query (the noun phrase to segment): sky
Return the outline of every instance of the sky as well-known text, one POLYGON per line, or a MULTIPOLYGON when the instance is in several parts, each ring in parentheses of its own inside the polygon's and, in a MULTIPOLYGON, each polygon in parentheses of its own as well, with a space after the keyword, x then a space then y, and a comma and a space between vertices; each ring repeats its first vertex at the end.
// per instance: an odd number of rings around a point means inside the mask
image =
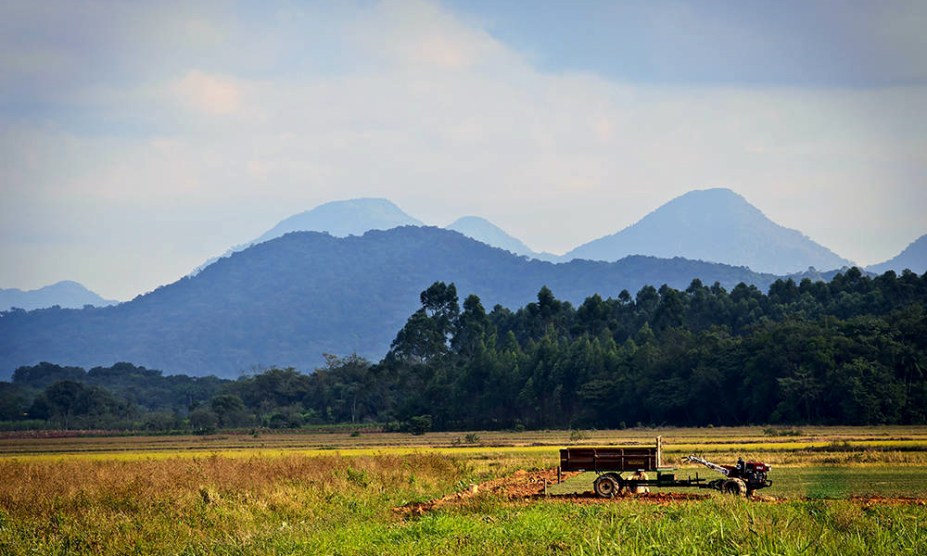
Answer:
POLYGON ((889 259, 927 231, 927 5, 920 1, 637 2, 462 0, 288 2, 2 1, 0 14, 0 288, 33 289, 65 279, 76 280, 107 298, 125 300, 181 278, 208 259, 257 237, 284 218, 332 200, 384 196, 427 224, 443 226, 464 215, 483 216, 537 250, 558 253, 629 226, 667 201, 693 189, 727 186, 780 224, 800 231, 839 254, 865 266, 889 259))

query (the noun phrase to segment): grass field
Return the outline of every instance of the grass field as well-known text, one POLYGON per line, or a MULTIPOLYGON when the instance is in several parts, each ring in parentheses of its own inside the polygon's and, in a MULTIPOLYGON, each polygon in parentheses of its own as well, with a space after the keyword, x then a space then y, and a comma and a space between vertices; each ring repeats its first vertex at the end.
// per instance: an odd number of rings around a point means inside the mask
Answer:
MULTIPOLYGON (((578 554, 927 554, 927 428, 894 427, 882 429, 844 428, 765 432, 761 429, 690 429, 517 433, 437 433, 421 436, 374 433, 223 434, 210 437, 158 437, 0 438, 0 554, 578 554), (665 437, 667 461, 696 450, 723 464, 742 454, 773 463, 772 503, 710 495, 703 499, 659 502, 630 497, 604 502, 558 497, 514 498, 487 489, 415 515, 399 509, 467 490, 474 484, 556 465, 559 446, 653 441, 656 433, 665 437)), ((561 485, 551 485, 549 492, 583 490, 592 478, 579 476, 561 485)), ((712 476, 706 468, 686 467, 681 472, 712 476)))

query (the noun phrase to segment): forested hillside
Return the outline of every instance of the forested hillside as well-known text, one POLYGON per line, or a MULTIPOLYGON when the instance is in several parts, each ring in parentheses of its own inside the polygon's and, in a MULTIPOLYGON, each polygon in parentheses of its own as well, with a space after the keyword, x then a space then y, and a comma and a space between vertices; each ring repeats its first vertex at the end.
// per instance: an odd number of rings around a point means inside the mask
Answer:
POLYGON ((197 274, 115 307, 78 310, 51 309, 0 313, 0 378, 8 377, 16 367, 47 361, 90 368, 125 361, 171 373, 236 377, 242 372, 274 365, 311 369, 323 362, 323 353, 355 353, 374 360, 384 356, 396 331, 416 307, 417 294, 435 281, 454 281, 462 295, 476 293, 490 306, 518 307, 531 301, 540 287, 547 285, 563 299, 576 303, 595 293, 614 296, 624 288, 634 292, 645 284, 664 284, 684 288, 693 277, 731 287, 742 281, 766 288, 776 277, 754 273, 748 269, 686 260, 631 257, 616 263, 580 261, 558 265, 523 258, 469 239, 458 233, 436 228, 406 227, 385 231, 371 231, 360 237, 337 238, 323 233, 301 232, 264 242, 217 261, 197 274))
POLYGON ((420 293, 420 305, 399 329, 385 358, 375 364, 355 355, 328 356, 326 364, 311 374, 277 368, 229 381, 168 377, 129 365, 87 372, 48 364, 17 369, 12 383, 0 383, 2 419, 33 419, 52 427, 79 422, 88 427, 104 419, 105 411, 89 412, 87 400, 102 399, 104 390, 115 400, 106 420, 140 428, 148 411, 172 412, 161 422, 201 431, 223 426, 297 427, 305 424, 368 423, 404 430, 575 427, 617 427, 643 425, 723 425, 783 423, 860 424, 926 423, 927 415, 927 275, 886 273, 873 279, 852 268, 828 282, 777 280, 765 294, 754 286, 738 285, 731 290, 693 280, 686 289, 643 287, 633 295, 625 289, 612 299, 593 295, 575 307, 543 286, 534 301, 514 311, 498 306, 488 311, 474 294, 460 302, 455 284, 436 282, 420 293), (145 408, 139 387, 173 393, 174 401, 145 408))

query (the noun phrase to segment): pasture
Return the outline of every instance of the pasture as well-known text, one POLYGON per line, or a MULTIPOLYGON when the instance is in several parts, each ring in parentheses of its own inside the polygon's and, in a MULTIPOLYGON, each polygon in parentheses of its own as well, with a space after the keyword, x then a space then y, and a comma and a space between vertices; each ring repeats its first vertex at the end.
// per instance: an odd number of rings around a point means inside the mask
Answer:
MULTIPOLYGON (((341 430, 271 434, 256 431, 200 437, 87 436, 55 438, 8 436, 0 438, 0 554, 544 554, 688 554, 721 553, 784 554, 811 553, 872 554, 927 554, 927 427, 811 428, 780 430, 753 428, 449 433, 407 434, 341 430), (580 494, 592 486, 590 477, 577 476, 554 485, 558 449, 565 445, 651 443, 658 433, 666 441, 664 462, 672 464, 694 450, 719 463, 732 463, 738 455, 772 463, 774 484, 761 500, 736 499, 702 489, 602 500, 580 494), (548 496, 544 496, 541 476, 548 481, 548 496)), ((711 470, 685 465, 679 472, 711 476, 711 470)))

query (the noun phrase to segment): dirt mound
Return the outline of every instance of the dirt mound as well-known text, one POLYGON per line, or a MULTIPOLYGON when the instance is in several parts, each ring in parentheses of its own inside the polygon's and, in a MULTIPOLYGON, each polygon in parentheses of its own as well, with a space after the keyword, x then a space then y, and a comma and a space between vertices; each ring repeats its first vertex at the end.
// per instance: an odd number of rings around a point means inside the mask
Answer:
POLYGON ((886 505, 910 505, 927 506, 927 498, 907 497, 885 497, 873 495, 874 496, 853 496, 848 499, 851 501, 865 506, 886 505))
MULTIPOLYGON (((611 503, 618 500, 627 499, 658 504, 667 504, 690 500, 697 500, 708 498, 709 494, 681 493, 655 493, 627 494, 611 499, 600 498, 591 491, 582 493, 546 496, 545 487, 556 483, 558 478, 556 468, 537 471, 520 470, 509 476, 491 480, 428 502, 412 503, 396 508, 395 512, 402 516, 419 516, 438 508, 459 504, 480 493, 488 493, 513 500, 543 498, 558 501, 587 504, 611 503)), ((562 474, 562 479, 566 480, 579 474, 578 472, 567 472, 562 474)))
POLYGON ((611 499, 600 497, 591 492, 576 494, 549 496, 550 500, 584 504, 605 504, 625 500, 632 500, 636 502, 640 502, 658 504, 673 504, 685 501, 706 499, 710 495, 702 493, 679 493, 671 492, 651 493, 623 494, 611 499))
MULTIPOLYGON (((441 498, 425 502, 408 504, 395 509, 398 514, 406 516, 417 516, 440 507, 457 504, 479 493, 489 493, 511 499, 523 499, 544 496, 545 486, 556 483, 557 479, 556 469, 532 471, 519 470, 510 476, 491 480, 477 485, 471 485, 468 489, 447 495, 441 498)), ((563 478, 567 479, 579 473, 563 473, 563 478)))

